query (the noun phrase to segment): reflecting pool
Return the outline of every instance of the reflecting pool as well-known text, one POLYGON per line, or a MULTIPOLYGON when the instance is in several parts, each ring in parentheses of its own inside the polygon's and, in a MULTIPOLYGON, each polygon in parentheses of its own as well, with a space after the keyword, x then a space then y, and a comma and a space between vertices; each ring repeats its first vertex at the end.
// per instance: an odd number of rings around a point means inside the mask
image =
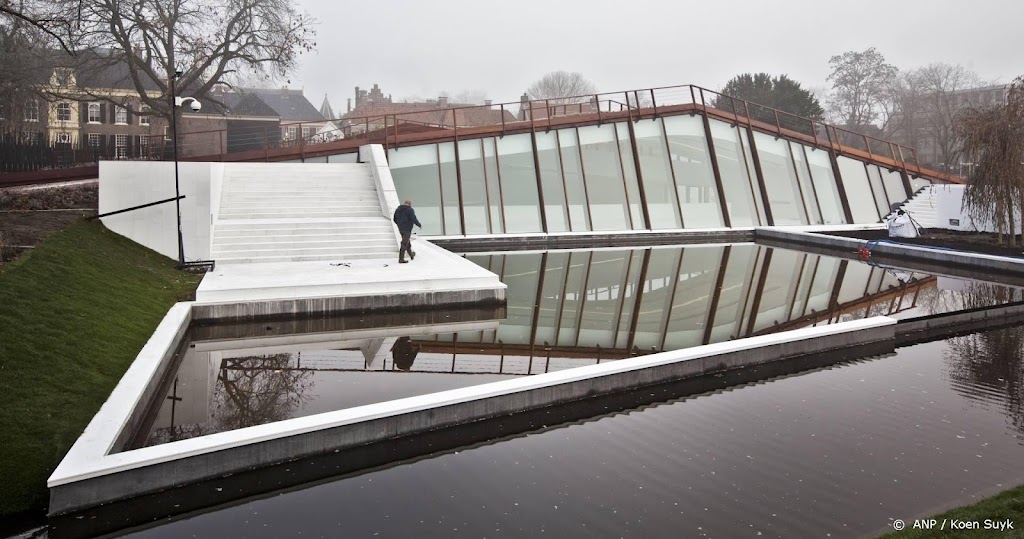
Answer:
POLYGON ((866 358, 807 373, 730 386, 736 372, 713 378, 713 387, 696 394, 669 394, 655 404, 604 412, 585 420, 547 425, 534 431, 346 477, 310 485, 219 508, 137 533, 144 537, 297 536, 463 537, 578 536, 660 537, 701 536, 845 537, 882 534, 894 519, 914 519, 1024 483, 1024 365, 1024 327, 1015 327, 903 347, 894 356, 866 358))
POLYGON ((984 282, 953 279, 873 266, 860 262, 750 244, 473 255, 467 257, 498 274, 509 287, 506 312, 453 311, 433 313, 428 320, 385 317, 375 323, 369 316, 190 327, 175 371, 166 380, 127 449, 164 443, 298 417, 503 380, 515 376, 543 373, 756 335, 878 315, 908 318, 1024 299, 1019 289, 984 282))

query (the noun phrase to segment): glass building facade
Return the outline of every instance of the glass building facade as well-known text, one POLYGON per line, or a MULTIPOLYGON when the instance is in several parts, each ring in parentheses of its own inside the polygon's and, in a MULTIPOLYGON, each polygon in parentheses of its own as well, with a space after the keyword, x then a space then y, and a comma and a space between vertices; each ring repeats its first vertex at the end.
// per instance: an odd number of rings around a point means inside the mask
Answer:
POLYGON ((399 198, 414 200, 425 235, 473 235, 689 229, 756 226, 873 223, 888 215, 893 204, 904 202, 916 186, 898 170, 890 170, 817 147, 696 114, 621 121, 391 148, 387 155, 399 198))

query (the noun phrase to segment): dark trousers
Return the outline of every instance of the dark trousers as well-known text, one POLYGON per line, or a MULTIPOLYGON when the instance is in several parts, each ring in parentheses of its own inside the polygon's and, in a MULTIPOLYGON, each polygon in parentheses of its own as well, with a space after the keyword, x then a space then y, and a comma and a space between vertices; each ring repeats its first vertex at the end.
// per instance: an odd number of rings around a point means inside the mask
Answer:
POLYGON ((408 230, 400 230, 401 238, 400 250, 399 255, 400 260, 404 260, 406 254, 410 254, 410 257, 412 252, 411 243, 411 239, 412 229, 408 230))

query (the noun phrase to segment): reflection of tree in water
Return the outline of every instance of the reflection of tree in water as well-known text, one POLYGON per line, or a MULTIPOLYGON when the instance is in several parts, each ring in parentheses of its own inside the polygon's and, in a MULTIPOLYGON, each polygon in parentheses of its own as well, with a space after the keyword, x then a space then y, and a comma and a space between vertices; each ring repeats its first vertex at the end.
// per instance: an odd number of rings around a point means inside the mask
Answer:
POLYGON ((1016 301, 1024 300, 1024 293, 1019 289, 992 283, 968 281, 964 283, 965 287, 963 291, 955 291, 935 289, 933 293, 926 296, 922 295, 920 304, 926 307, 930 314, 936 314, 994 306, 1016 301))
POLYGON ((217 431, 204 424, 185 424, 183 425, 173 425, 169 427, 152 429, 143 445, 150 446, 203 436, 217 431))
MULTIPOLYGON (((1009 420, 1017 432, 1024 434, 1024 362, 1024 325, 950 338, 944 356, 954 390, 972 399, 979 400, 991 400, 991 392, 997 392, 1006 398, 1005 407, 1009 420)), ((964 310, 1020 300, 1020 291, 1003 286, 986 283, 968 283, 967 288, 955 300, 964 310)))
POLYGON ((291 364, 291 354, 283 354, 224 359, 218 375, 218 385, 213 397, 214 416, 219 432, 288 419, 296 408, 311 397, 305 394, 312 384, 312 372, 294 369, 291 364))

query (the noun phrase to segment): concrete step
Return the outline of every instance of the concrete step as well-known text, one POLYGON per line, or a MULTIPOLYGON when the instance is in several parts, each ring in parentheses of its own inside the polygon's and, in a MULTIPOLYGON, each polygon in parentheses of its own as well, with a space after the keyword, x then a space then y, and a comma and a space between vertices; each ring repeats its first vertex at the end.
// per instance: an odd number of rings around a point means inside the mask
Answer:
POLYGON ((371 228, 392 227, 391 220, 379 214, 374 217, 344 218, 314 218, 297 220, 291 219, 260 219, 248 220, 242 219, 227 221, 215 221, 213 225, 214 230, 224 231, 231 230, 290 230, 299 228, 309 230, 325 230, 371 228))
POLYGON ((376 192, 376 187, 371 181, 354 182, 278 183, 273 184, 255 183, 227 183, 222 188, 222 193, 226 194, 241 193, 254 193, 261 192, 272 193, 287 192, 308 193, 331 192, 344 192, 355 191, 376 192))
POLYGON ((277 227, 263 228, 255 226, 249 226, 233 228, 226 228, 219 223, 214 225, 213 236, 226 238, 235 237, 298 236, 316 236, 342 234, 349 235, 376 234, 391 234, 393 229, 389 224, 378 224, 363 226, 338 226, 322 228, 311 228, 302 226, 298 223, 290 227, 277 227))
POLYGON ((296 250, 315 249, 370 250, 390 249, 398 246, 393 236, 391 238, 375 239, 377 238, 339 240, 335 239, 327 240, 310 240, 304 241, 292 240, 281 242, 252 242, 230 243, 213 243, 212 250, 219 253, 226 253, 240 251, 265 250, 273 250, 283 253, 296 250))
POLYGON ((222 211, 219 215, 219 220, 246 219, 292 219, 315 218, 346 217, 380 217, 380 211, 376 209, 318 209, 267 209, 256 211, 222 211))
POLYGON ((328 204, 316 205, 309 203, 297 204, 283 199, 280 204, 260 203, 233 203, 226 205, 222 205, 217 215, 232 215, 249 212, 260 213, 273 213, 277 212, 292 213, 311 211, 330 211, 342 214, 352 211, 371 211, 378 215, 383 215, 378 205, 359 201, 346 203, 337 202, 328 204))
POLYGON ((219 264, 248 263, 298 262, 307 261, 336 261, 340 262, 352 260, 382 259, 387 260, 393 259, 397 264, 397 251, 381 251, 379 252, 344 253, 330 253, 305 255, 301 254, 278 254, 266 256, 254 255, 242 255, 234 254, 230 256, 222 257, 214 256, 214 260, 219 264))
POLYGON ((393 239, 394 235, 390 230, 379 228, 377 229, 365 229, 357 231, 336 229, 337 230, 289 231, 259 231, 255 232, 243 231, 215 231, 213 235, 213 244, 228 244, 243 242, 251 242, 318 241, 353 239, 373 239, 384 240, 389 238, 393 239))
POLYGON ((262 193, 239 192, 235 193, 222 193, 221 201, 244 202, 276 201, 285 198, 289 200, 330 201, 359 200, 365 200, 375 202, 379 201, 376 191, 351 191, 347 192, 312 193, 308 192, 262 193))

